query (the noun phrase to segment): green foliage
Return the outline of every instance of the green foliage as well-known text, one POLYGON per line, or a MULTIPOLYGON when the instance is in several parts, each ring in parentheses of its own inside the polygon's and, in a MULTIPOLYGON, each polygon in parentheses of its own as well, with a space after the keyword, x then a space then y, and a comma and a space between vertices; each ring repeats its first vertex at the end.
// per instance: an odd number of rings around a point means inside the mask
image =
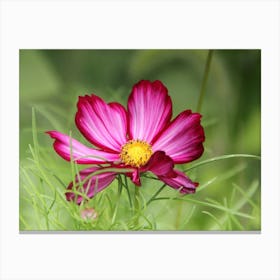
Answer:
POLYGON ((200 183, 196 194, 183 196, 170 187, 164 185, 151 174, 146 174, 142 179, 142 188, 136 187, 120 173, 111 185, 88 202, 80 206, 65 200, 65 190, 82 166, 67 162, 57 156, 52 147, 52 141, 43 131, 56 129, 86 143, 74 126, 75 104, 78 96, 94 91, 108 101, 117 101, 125 104, 132 85, 139 79, 160 79, 168 86, 174 105, 174 115, 187 108, 195 110, 207 55, 206 51, 164 50, 138 51, 42 51, 20 50, 20 89, 20 155, 20 230, 186 230, 194 231, 201 230, 261 230, 260 189, 260 106, 259 67, 260 53, 256 51, 215 51, 212 61, 202 107, 203 123, 206 133, 205 152, 202 158, 193 163, 176 167, 182 169, 191 179, 200 183), (83 210, 93 208, 97 211, 97 218, 84 219, 81 214, 83 210), (248 82, 239 75, 245 66, 248 82))

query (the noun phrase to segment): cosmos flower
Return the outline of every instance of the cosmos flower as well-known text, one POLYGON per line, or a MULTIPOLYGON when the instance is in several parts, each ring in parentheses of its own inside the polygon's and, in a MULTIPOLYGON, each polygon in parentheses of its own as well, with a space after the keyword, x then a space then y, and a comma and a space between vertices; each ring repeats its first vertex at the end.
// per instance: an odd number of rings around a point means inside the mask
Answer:
POLYGON ((135 185, 141 186, 141 173, 150 171, 167 185, 175 189, 179 189, 180 193, 185 194, 194 193, 198 183, 192 181, 181 171, 174 168, 175 164, 182 164, 190 162, 200 157, 204 151, 203 144, 205 138, 203 128, 200 123, 201 115, 190 110, 185 110, 172 120, 172 103, 166 87, 159 80, 152 82, 143 80, 134 85, 131 93, 128 99, 127 110, 120 104, 115 102, 107 103, 101 98, 93 94, 79 97, 75 120, 77 128, 94 147, 88 147, 66 134, 56 131, 46 132, 55 140, 53 145, 56 152, 67 161, 73 160, 78 164, 88 164, 93 166, 83 170, 77 175, 75 184, 71 182, 66 193, 67 200, 74 200, 79 205, 85 197, 70 192, 78 181, 83 182, 82 190, 89 199, 108 186, 119 173, 112 170, 129 168, 129 172, 123 173, 130 178, 135 185))

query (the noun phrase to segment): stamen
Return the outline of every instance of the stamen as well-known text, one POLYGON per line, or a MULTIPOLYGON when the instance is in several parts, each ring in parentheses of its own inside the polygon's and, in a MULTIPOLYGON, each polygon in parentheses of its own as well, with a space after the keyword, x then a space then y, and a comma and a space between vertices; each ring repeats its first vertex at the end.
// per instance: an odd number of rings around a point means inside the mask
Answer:
POLYGON ((122 146, 122 150, 120 155, 122 162, 128 165, 135 167, 140 167, 145 165, 149 160, 153 152, 152 151, 151 145, 144 141, 138 140, 131 140, 122 146))

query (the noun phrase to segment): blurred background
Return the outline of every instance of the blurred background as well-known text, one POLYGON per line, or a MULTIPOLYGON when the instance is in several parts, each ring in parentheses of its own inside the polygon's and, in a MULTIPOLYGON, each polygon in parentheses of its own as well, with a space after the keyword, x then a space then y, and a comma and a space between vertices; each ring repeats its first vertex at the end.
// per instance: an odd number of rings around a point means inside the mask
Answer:
MULTIPOLYGON (((73 132, 73 136, 89 146, 75 127, 74 120, 78 96, 93 93, 97 94, 108 102, 117 101, 125 106, 133 85, 141 79, 154 80, 161 80, 168 89, 173 102, 173 117, 185 109, 196 111, 208 50, 20 50, 20 161, 22 166, 31 166, 29 146, 32 142, 32 107, 35 107, 39 142, 42 151, 46 151, 53 160, 54 168, 61 171, 61 180, 68 184, 71 176, 63 171, 67 164, 52 150, 52 140, 43 132, 47 130, 58 130, 64 133, 73 132)), ((261 151, 260 135, 261 105, 261 50, 214 50, 208 81, 201 111, 206 137, 204 155, 195 162, 226 154, 247 154, 260 155, 261 151)), ((221 202, 231 197, 234 183, 245 191, 253 184, 260 183, 260 161, 240 158, 241 159, 230 159, 197 168, 188 174, 194 180, 204 183, 216 177, 225 179, 218 180, 198 194, 200 199, 211 198, 221 202)), ((198 206, 194 209, 191 205, 184 205, 180 213, 183 219, 188 219, 183 214, 193 211, 193 216, 184 230, 202 230, 215 229, 206 213, 209 209, 198 206)), ((166 229, 167 220, 178 219, 178 212, 161 210, 164 202, 154 202, 153 206, 159 220, 159 229, 166 229)), ((20 210, 26 223, 36 227, 32 220, 32 207, 26 198, 27 193, 20 188, 20 210)), ((244 230, 260 230, 260 212, 255 221, 239 220, 244 230)), ((251 198, 252 204, 260 206, 260 184, 251 198)), ((157 191, 156 187, 150 192, 144 185, 143 191, 147 196, 157 191)), ((249 204, 243 207, 249 214, 252 210, 249 204)), ((237 225, 224 229, 241 229, 237 225)), ((219 217, 220 213, 215 210, 214 214, 219 217)), ((25 229, 24 223, 20 229, 25 229)))

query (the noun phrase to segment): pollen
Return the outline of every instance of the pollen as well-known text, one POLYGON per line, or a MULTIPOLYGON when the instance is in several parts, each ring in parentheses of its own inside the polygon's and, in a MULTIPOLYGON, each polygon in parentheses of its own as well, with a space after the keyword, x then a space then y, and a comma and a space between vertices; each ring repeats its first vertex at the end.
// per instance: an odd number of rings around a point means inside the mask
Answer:
POLYGON ((122 146, 121 154, 120 155, 122 162, 133 167, 140 167, 145 165, 149 160, 153 152, 152 151, 151 145, 144 141, 138 140, 131 140, 122 146))

